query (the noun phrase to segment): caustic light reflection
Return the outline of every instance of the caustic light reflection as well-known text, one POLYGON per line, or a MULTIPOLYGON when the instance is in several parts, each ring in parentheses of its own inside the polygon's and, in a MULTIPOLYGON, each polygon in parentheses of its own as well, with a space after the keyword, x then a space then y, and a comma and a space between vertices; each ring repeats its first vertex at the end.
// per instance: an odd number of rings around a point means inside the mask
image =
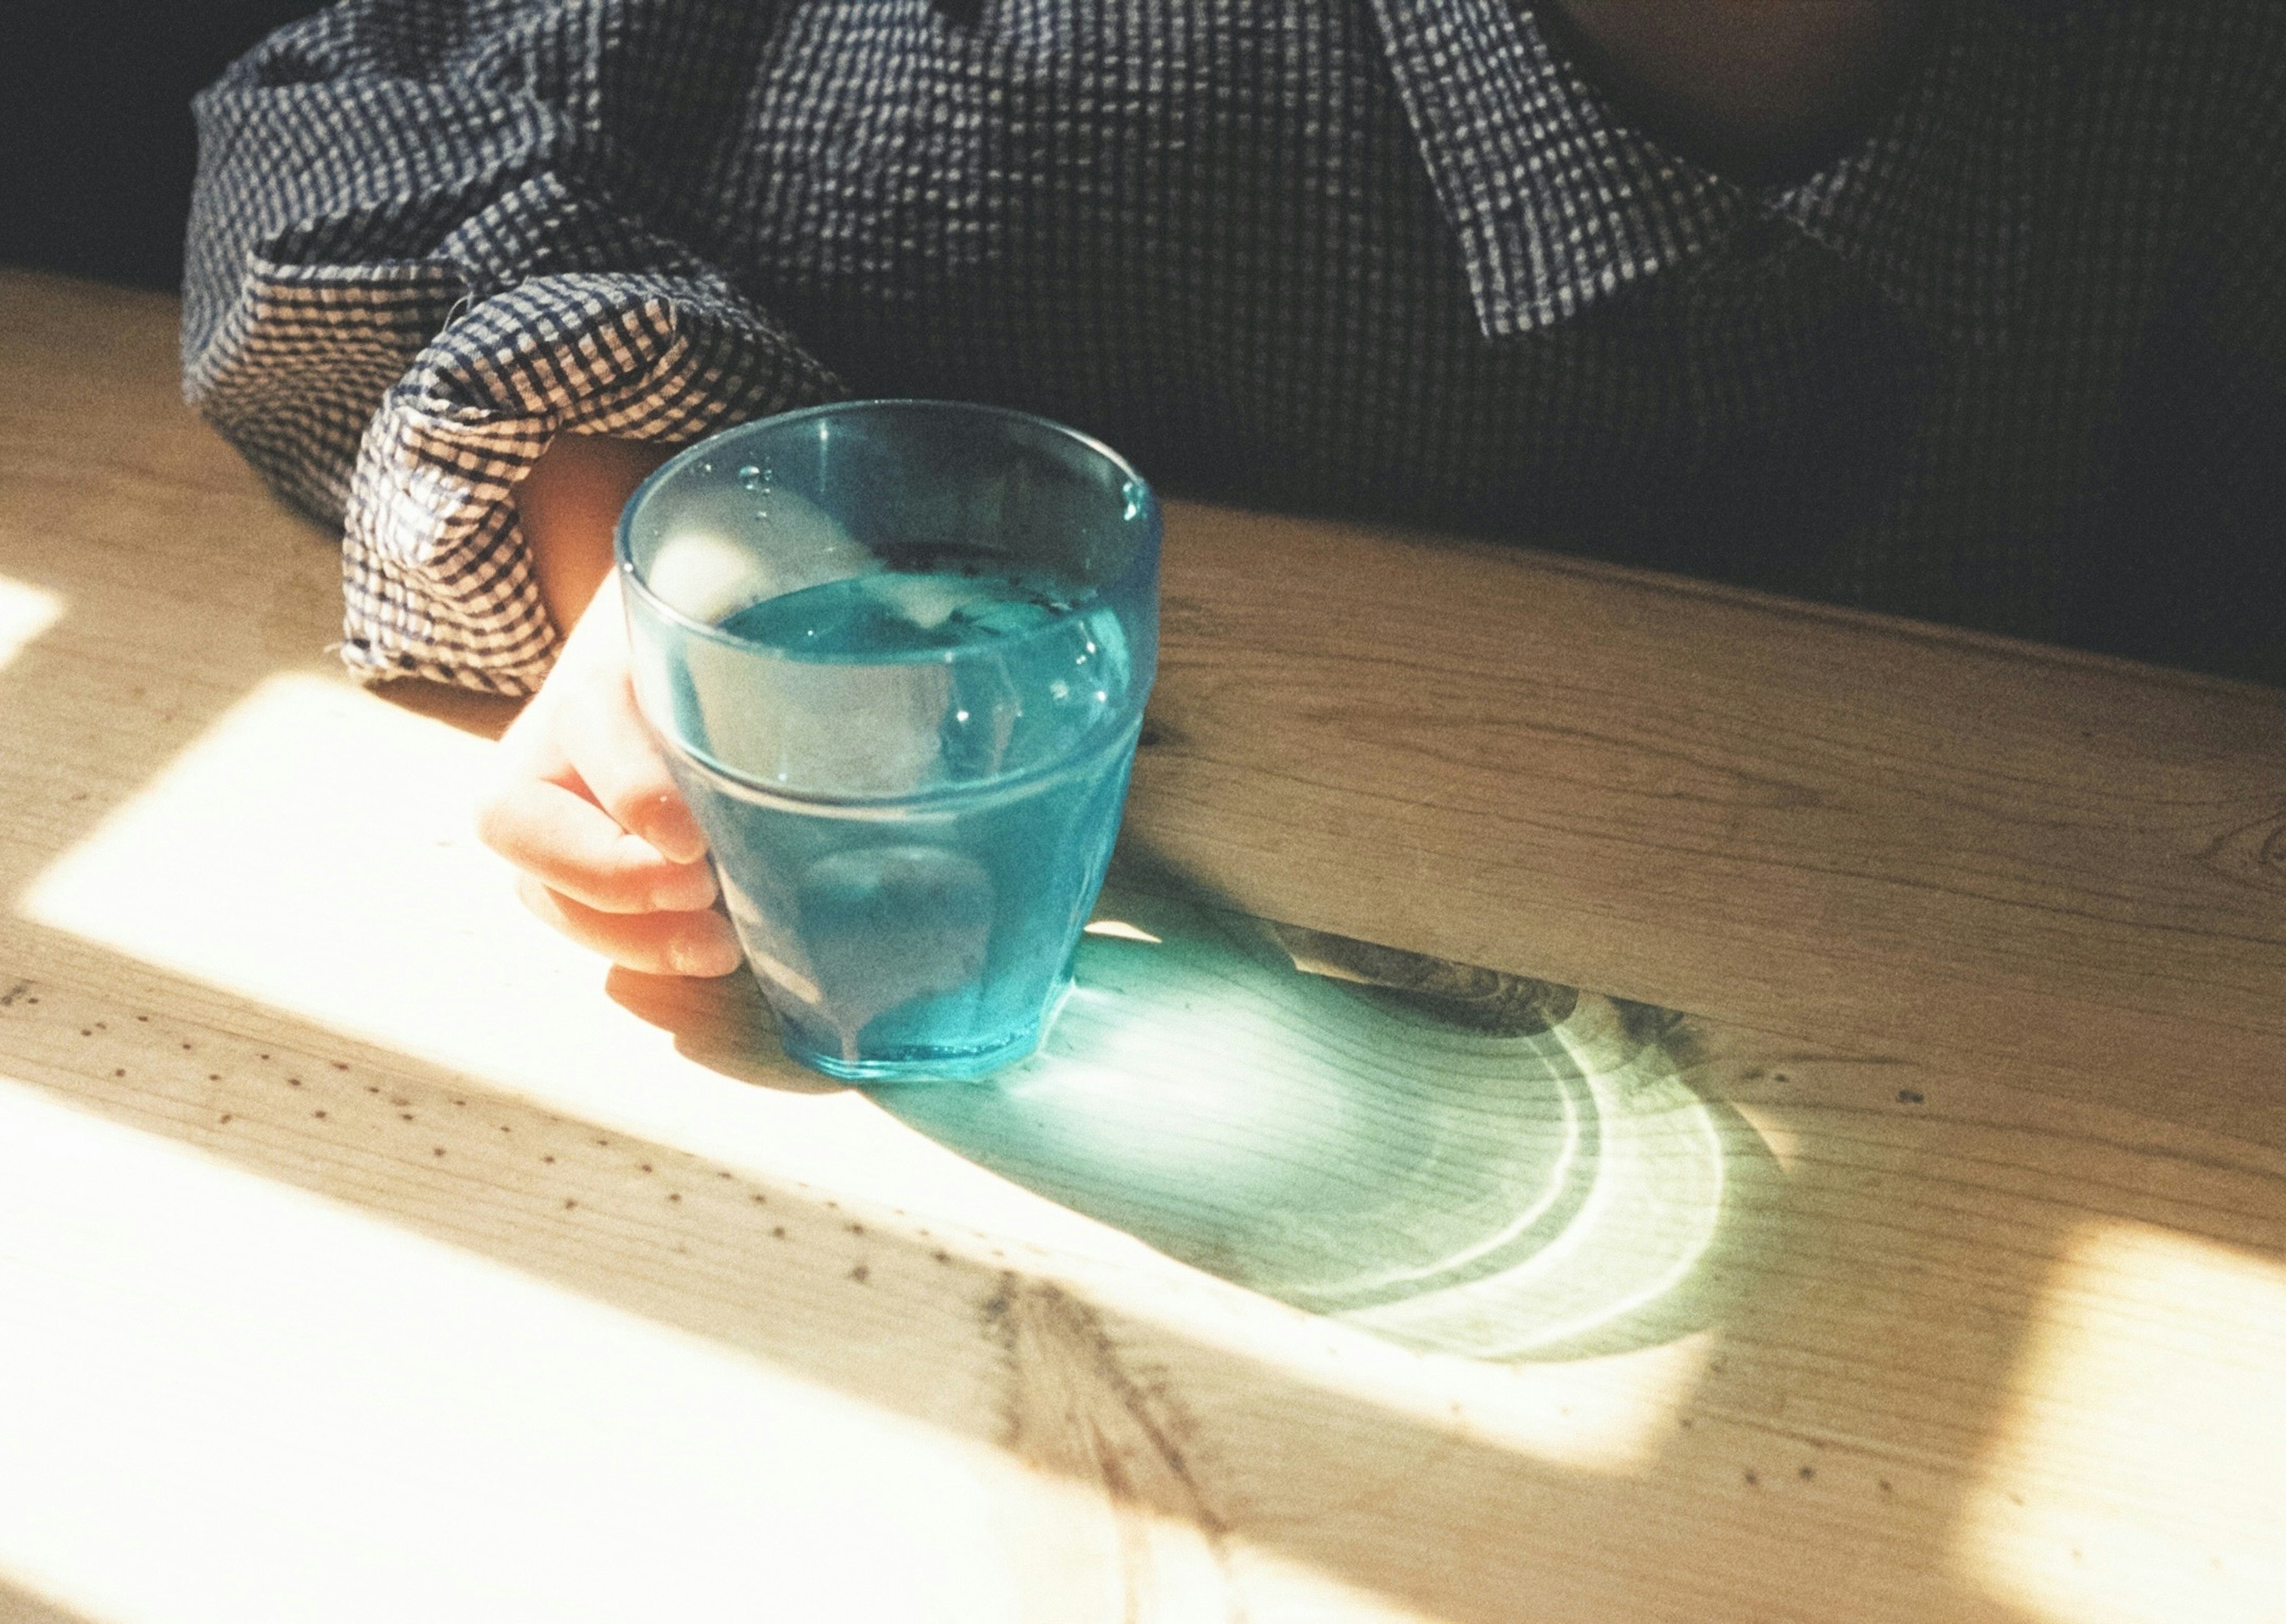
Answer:
POLYGON ((1574 1346, 1649 1306, 1683 1280, 1714 1239, 1724 1185, 1722 1145, 1706 1105, 1680 1081, 1659 1043, 1631 1034, 1614 1005, 1583 996, 1569 1010, 1458 1019, 1436 1002, 1307 972, 1270 926, 1158 898, 1116 896, 1117 923, 1092 927, 1078 954, 1074 990, 1039 1056, 985 1083, 879 1090, 879 1103, 913 1126, 1010 1178, 1224 1278, 1413 1345, 1484 1358, 1519 1358, 1574 1346))

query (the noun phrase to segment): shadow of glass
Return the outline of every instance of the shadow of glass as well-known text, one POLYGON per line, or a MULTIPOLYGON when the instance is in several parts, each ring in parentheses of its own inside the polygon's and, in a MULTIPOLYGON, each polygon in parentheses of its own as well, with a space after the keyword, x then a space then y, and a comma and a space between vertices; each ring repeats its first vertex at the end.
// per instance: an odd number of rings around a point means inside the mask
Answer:
POLYGON ((898 1119, 1000 1174, 1221 1278, 1414 1347, 1491 1360, 1565 1357, 1666 1341, 1706 1322, 1713 1297, 1683 1291, 1715 1246, 1731 1167, 1760 1145, 1742 1122, 1725 1121, 1684 1082, 1670 1023, 1610 1000, 1291 929, 1132 888, 1109 890, 1076 957, 1074 989, 1038 1055, 984 1082, 877 1087, 873 1100, 898 1119))
MULTIPOLYGON (((869 1098, 903 1123, 1005 1178, 1222 1279, 1412 1347, 1492 1360, 1569 1359, 1666 1343, 1714 1322, 1746 1273, 1725 1243, 1724 1214, 1775 1184, 1778 1164, 1745 1119, 1691 1087, 1688 1025, 1667 1012, 1246 917, 1146 861, 1125 860, 1076 954, 1074 987, 1037 1056, 985 1081, 876 1086, 869 1098)), ((836 1088, 778 1055, 768 1009, 750 977, 697 983, 616 972, 607 984, 617 1002, 673 1035, 686 1058, 759 1087, 836 1088)))
POLYGON ((849 1085, 803 1068, 784 1055, 777 1041, 775 1019, 756 980, 743 968, 727 976, 705 980, 649 974, 614 966, 603 980, 606 995, 637 1018, 670 1034, 676 1052, 692 1062, 735 1081, 792 1093, 834 1093, 847 1091, 849 1085))

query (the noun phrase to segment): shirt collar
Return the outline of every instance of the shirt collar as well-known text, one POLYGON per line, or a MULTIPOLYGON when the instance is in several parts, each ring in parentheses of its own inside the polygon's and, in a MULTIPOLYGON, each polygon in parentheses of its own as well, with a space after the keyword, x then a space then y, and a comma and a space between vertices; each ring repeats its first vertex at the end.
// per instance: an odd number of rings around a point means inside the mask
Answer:
POLYGON ((2030 210, 2021 125, 2045 57, 2028 47, 2052 25, 1978 0, 1947 5, 1923 64, 1881 125, 1859 145, 1805 180, 1778 188, 1744 188, 1674 153, 1628 124, 1553 48, 1530 10, 1506 0, 1373 0, 1395 79, 1432 181, 1460 243, 1481 331, 1497 338, 1552 327, 1628 286, 1702 257, 1757 219, 1790 225, 1856 268, 1883 297, 1949 334, 1981 343, 2002 340, 2029 272, 2030 210))

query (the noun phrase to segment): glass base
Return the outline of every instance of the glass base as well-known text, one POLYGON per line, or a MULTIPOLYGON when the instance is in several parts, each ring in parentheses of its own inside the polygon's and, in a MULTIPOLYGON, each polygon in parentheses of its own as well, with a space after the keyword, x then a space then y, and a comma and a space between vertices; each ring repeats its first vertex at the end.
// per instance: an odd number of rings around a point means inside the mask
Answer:
POLYGON ((979 1079, 1029 1058, 1039 1047, 1043 1027, 1037 1025, 982 1048, 928 1046, 851 1060, 839 1052, 814 1050, 788 1035, 782 1038, 782 1047, 789 1058, 808 1068, 840 1080, 871 1084, 896 1084, 979 1079))

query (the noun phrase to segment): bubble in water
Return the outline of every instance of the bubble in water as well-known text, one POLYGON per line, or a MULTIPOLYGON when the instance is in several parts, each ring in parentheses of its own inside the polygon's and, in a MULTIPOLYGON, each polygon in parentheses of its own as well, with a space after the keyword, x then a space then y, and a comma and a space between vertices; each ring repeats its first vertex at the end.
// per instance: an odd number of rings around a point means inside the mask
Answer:
POLYGON ((740 466, 737 471, 737 477, 740 485, 749 492, 760 488, 765 478, 764 470, 757 464, 749 463, 740 466))

